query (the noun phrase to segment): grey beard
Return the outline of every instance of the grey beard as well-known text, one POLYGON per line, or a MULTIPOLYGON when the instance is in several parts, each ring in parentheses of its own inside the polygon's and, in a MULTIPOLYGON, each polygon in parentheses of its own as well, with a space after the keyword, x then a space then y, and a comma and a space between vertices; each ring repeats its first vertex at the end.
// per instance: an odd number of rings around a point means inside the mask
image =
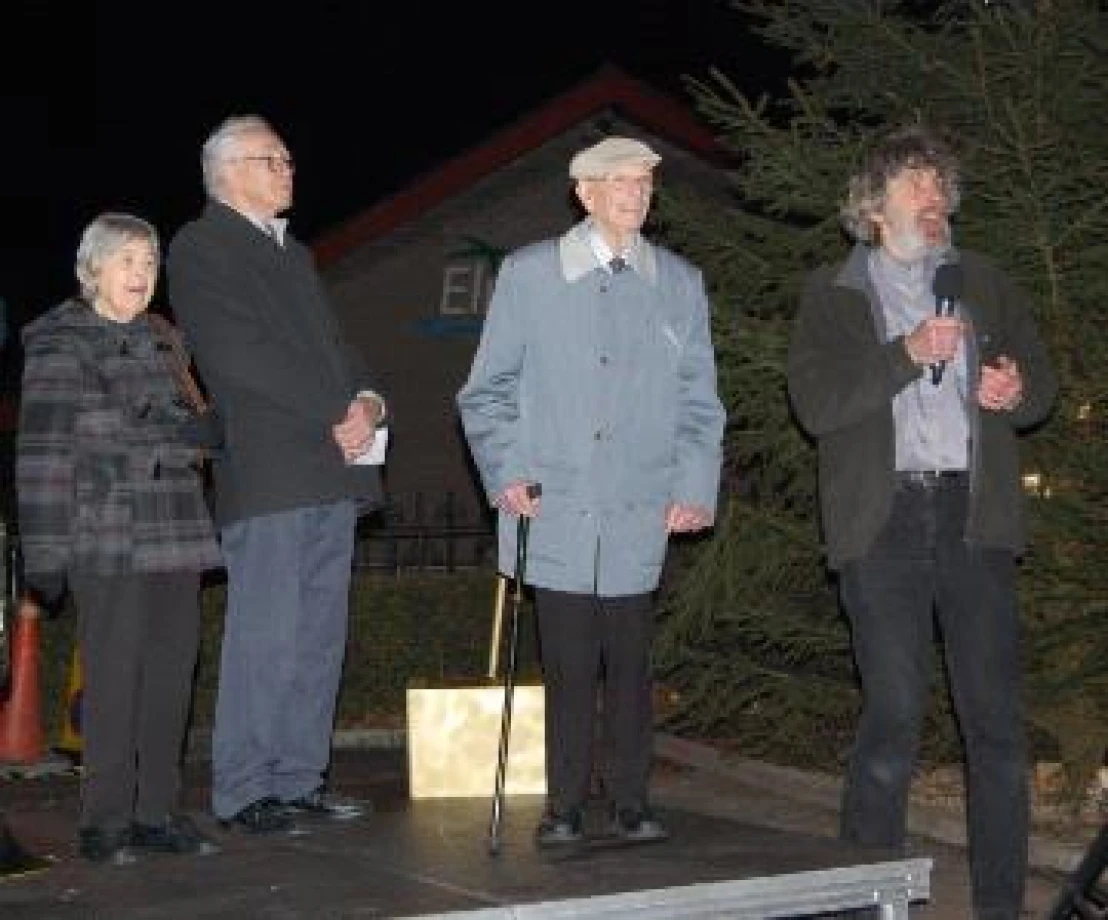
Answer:
POLYGON ((886 234, 885 247, 897 260, 907 264, 915 264, 933 255, 942 253, 950 248, 949 225, 945 237, 941 242, 931 243, 914 227, 906 232, 898 233, 890 232, 886 234))

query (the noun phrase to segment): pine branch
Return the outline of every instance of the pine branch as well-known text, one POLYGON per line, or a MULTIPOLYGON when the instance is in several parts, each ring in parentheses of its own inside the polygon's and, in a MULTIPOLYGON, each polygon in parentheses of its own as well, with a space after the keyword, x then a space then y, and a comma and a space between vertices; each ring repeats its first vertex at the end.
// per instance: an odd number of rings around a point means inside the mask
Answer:
MULTIPOLYGON (((750 748, 795 757, 813 756, 805 739, 821 738, 820 752, 833 758, 848 735, 856 701, 847 630, 823 566, 816 519, 814 454, 790 417, 783 371, 792 315, 800 281, 811 267, 840 258, 847 247, 836 220, 845 182, 864 144, 879 130, 917 118, 945 127, 961 142, 966 200, 955 225, 959 243, 991 254, 1030 294, 1061 380, 1056 416, 1024 443, 1024 469, 1040 476, 1029 506, 1033 544, 1019 575, 1025 625, 1030 715, 1036 746, 1067 758, 1076 776, 1104 753, 1108 696, 1102 629, 1108 586, 1104 539, 1108 516, 1108 140, 1102 129, 1103 87, 1108 84, 1108 27, 1102 3, 1066 0, 1017 7, 964 0, 942 3, 929 15, 912 3, 827 0, 751 0, 734 5, 751 33, 792 55, 794 67, 783 94, 750 99, 729 80, 722 62, 705 81, 687 81, 695 106, 742 165, 731 175, 737 197, 732 208, 679 195, 660 196, 657 211, 665 235, 705 270, 713 301, 721 392, 727 407, 725 503, 715 535, 680 554, 680 572, 667 588, 658 644, 659 667, 678 695, 675 724, 742 738, 750 748)), ((936 692, 934 753, 958 751, 947 700, 936 692)))

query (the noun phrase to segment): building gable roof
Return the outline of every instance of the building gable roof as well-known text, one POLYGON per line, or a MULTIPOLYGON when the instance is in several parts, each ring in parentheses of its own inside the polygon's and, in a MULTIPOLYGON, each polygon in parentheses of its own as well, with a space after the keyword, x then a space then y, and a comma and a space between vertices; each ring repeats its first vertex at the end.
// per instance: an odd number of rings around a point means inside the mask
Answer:
POLYGON ((418 217, 422 213, 597 113, 615 107, 648 130, 708 159, 719 159, 723 153, 714 136, 693 115, 688 107, 608 64, 592 76, 544 104, 465 153, 450 160, 397 193, 372 206, 318 237, 312 246, 320 268, 333 264, 355 249, 418 217))

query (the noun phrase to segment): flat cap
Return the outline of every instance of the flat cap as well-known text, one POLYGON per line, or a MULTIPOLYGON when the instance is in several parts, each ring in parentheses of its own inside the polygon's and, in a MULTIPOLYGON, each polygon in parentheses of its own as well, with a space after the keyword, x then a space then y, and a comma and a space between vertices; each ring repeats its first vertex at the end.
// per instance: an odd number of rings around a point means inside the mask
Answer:
POLYGON ((641 141, 625 137, 612 136, 578 152, 569 163, 569 175, 575 179, 600 178, 607 175, 617 166, 630 162, 645 163, 652 168, 662 159, 651 147, 641 141))

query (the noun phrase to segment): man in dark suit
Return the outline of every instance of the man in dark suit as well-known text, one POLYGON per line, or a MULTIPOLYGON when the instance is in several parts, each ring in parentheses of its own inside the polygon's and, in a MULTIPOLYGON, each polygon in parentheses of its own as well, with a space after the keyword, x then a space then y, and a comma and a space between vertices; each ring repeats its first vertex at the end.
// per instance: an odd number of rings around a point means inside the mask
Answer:
POLYGON ((356 817, 360 809, 324 796, 335 703, 346 639, 350 571, 357 513, 381 497, 378 470, 365 462, 386 408, 356 355, 347 347, 309 251, 286 232, 286 221, 278 216, 292 204, 294 165, 285 144, 265 120, 252 115, 229 118, 206 140, 201 157, 208 204, 200 217, 181 228, 170 245, 167 268, 171 303, 225 430, 225 448, 213 461, 215 512, 228 574, 227 605, 213 739, 212 808, 224 824, 258 834, 287 830, 296 816, 356 817))

